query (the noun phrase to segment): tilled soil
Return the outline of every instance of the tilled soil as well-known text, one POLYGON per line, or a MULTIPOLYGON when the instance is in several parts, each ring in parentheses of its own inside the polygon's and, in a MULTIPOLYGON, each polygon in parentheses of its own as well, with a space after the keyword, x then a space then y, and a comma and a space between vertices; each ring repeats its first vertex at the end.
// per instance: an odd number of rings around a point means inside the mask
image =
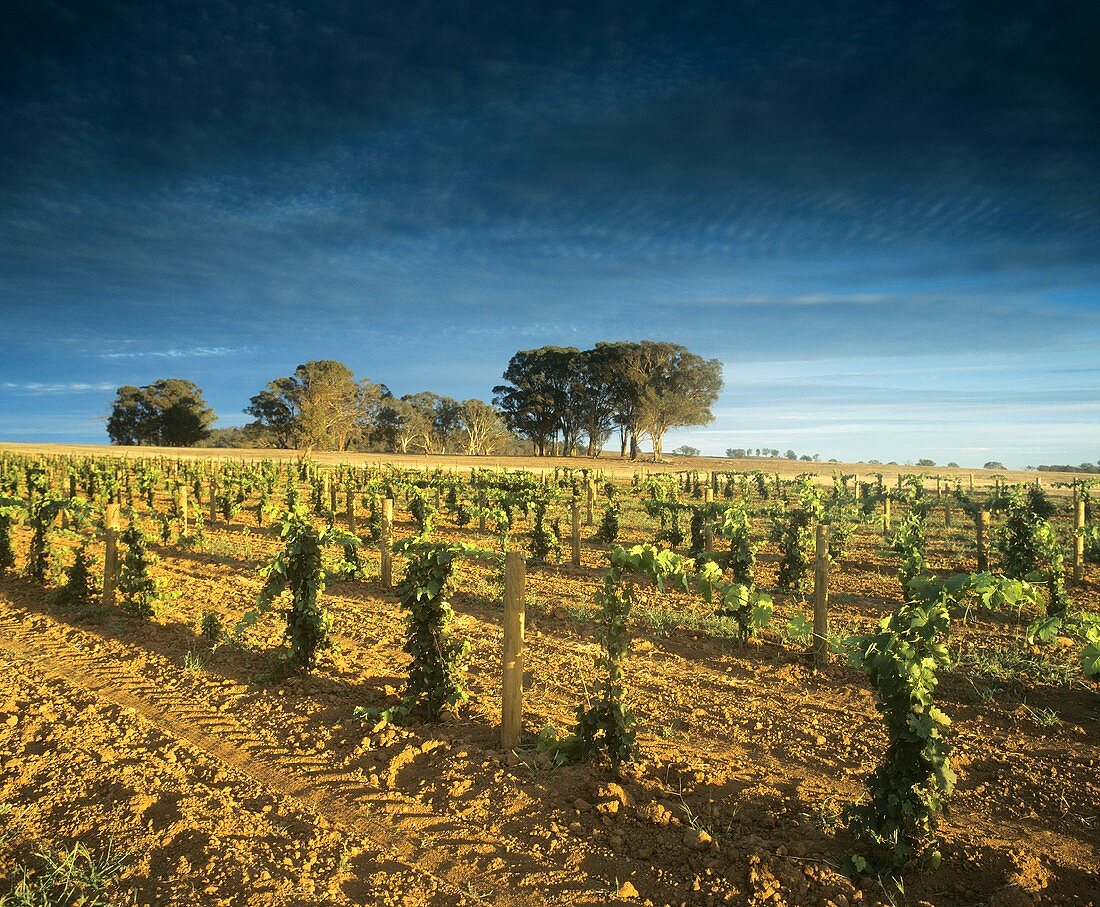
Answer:
MULTIPOLYGON (((903 894, 870 881, 853 883, 836 870, 853 845, 835 820, 844 805, 859 798, 886 740, 866 678, 837 659, 818 671, 780 630, 801 605, 778 595, 775 628, 744 647, 715 631, 698 599, 654 593, 641 611, 627 671, 643 755, 616 779, 599 763, 551 767, 530 744, 511 754, 499 749, 501 629, 498 591, 484 566, 464 563, 457 572, 454 632, 472 642, 469 683, 475 699, 458 719, 371 731, 352 710, 394 703, 404 680, 403 618, 394 595, 376 580, 330 581, 323 602, 335 615, 335 643, 310 676, 263 681, 283 629, 277 613, 263 619, 242 645, 211 646, 197 631, 203 612, 217 610, 231 628, 250 606, 261 584, 257 570, 277 548, 272 531, 221 523, 209 528, 206 553, 160 547, 157 571, 170 595, 156 618, 144 623, 116 611, 64 612, 22 577, 0 579, 0 823, 0 870, 33 862, 37 849, 74 841, 129 854, 122 887, 140 904, 701 904, 1094 904, 1100 902, 1100 702, 1097 690, 1070 670, 1078 653, 1065 642, 1038 653, 1022 646, 1016 615, 970 613, 953 627, 952 644, 965 665, 943 677, 937 698, 953 721, 953 758, 960 780, 942 827, 944 861, 939 870, 905 878, 903 894), (1039 667, 1008 677, 970 666, 977 655, 1012 650, 1039 667)), ((582 566, 534 567, 529 571, 525 714, 529 740, 547 723, 567 728, 596 676, 591 600, 607 555, 586 540, 582 566)), ((867 629, 898 601, 896 566, 871 526, 862 528, 832 582, 831 620, 840 635, 867 629)), ((934 568, 975 569, 967 529, 941 526, 930 549, 934 568)), ((1099 571, 1091 566, 1075 600, 1097 611, 1099 571)), ((761 551, 760 581, 775 583, 775 551, 761 551)), ((639 513, 625 520, 626 542, 647 539, 639 513)), ((444 522, 439 535, 479 539, 444 522)))

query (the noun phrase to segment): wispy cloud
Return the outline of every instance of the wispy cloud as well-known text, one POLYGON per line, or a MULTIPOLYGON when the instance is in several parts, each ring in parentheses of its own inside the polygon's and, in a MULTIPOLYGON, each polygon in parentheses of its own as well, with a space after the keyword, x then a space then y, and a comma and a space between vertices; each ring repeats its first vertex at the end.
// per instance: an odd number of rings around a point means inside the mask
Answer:
POLYGON ((214 347, 198 346, 187 348, 172 348, 165 350, 143 350, 110 352, 101 354, 101 358, 112 360, 130 360, 153 359, 176 360, 183 359, 217 357, 251 352, 253 348, 249 347, 214 347))
POLYGON ((64 394, 90 392, 100 392, 117 390, 118 385, 110 383, 62 382, 49 383, 43 382, 12 382, 8 381, 0 384, 0 388, 9 391, 31 395, 64 394))

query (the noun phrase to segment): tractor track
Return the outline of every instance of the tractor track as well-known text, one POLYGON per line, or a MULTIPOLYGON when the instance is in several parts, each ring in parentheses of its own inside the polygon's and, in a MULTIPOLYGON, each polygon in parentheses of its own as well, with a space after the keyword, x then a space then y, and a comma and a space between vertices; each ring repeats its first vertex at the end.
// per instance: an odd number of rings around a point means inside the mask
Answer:
POLYGON ((550 880, 558 897, 570 890, 584 898, 576 879, 560 867, 550 865, 504 838, 487 836, 485 829, 449 816, 432 815, 424 804, 396 792, 383 792, 341 772, 323 758, 300 753, 280 744, 265 742, 234 717, 126 670, 126 662, 87 653, 71 638, 79 631, 65 625, 67 639, 58 639, 49 631, 62 629, 46 616, 28 611, 26 620, 0 616, 0 652, 5 658, 19 661, 52 679, 77 688, 98 699, 135 712, 156 729, 199 750, 268 791, 321 816, 335 828, 370 841, 380 854, 430 881, 450 896, 436 903, 468 903, 484 900, 477 892, 493 890, 493 903, 521 906, 547 903, 547 890, 524 891, 523 879, 534 873, 550 880), (395 826, 381 823, 376 814, 394 813, 395 826))

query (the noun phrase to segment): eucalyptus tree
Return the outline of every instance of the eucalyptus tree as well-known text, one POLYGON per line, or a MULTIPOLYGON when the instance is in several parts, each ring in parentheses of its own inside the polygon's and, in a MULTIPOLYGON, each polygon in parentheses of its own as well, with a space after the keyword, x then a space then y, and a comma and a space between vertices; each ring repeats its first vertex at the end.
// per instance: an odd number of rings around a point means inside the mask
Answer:
POLYGON ((351 369, 336 360, 312 360, 297 367, 293 375, 273 379, 261 393, 251 398, 245 412, 257 418, 254 425, 265 430, 276 447, 344 451, 369 438, 377 426, 381 410, 390 393, 386 387, 365 379, 357 381, 351 369))
POLYGON ((123 386, 118 389, 107 424, 107 432, 112 443, 120 445, 140 445, 145 444, 177 447, 194 445, 208 436, 216 415, 203 398, 201 389, 187 379, 161 379, 143 387, 123 386))

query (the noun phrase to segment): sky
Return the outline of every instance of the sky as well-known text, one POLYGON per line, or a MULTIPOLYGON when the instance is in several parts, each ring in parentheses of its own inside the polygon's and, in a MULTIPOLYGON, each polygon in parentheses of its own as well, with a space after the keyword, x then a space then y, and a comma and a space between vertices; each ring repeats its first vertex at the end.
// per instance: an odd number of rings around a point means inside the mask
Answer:
POLYGON ((225 426, 243 424, 248 398, 307 359, 334 358, 399 395, 423 390, 487 400, 514 351, 550 344, 588 346, 600 340, 671 340, 724 363, 725 387, 709 425, 670 432, 664 449, 686 443, 718 456, 731 447, 772 447, 845 460, 1025 465, 1095 462, 1100 455, 1100 61, 1100 5, 1093 2, 609 2, 382 2, 42 3, 17 5, 0 32, 0 421, 0 441, 106 442, 105 419, 117 387, 176 376, 197 382, 225 426))

